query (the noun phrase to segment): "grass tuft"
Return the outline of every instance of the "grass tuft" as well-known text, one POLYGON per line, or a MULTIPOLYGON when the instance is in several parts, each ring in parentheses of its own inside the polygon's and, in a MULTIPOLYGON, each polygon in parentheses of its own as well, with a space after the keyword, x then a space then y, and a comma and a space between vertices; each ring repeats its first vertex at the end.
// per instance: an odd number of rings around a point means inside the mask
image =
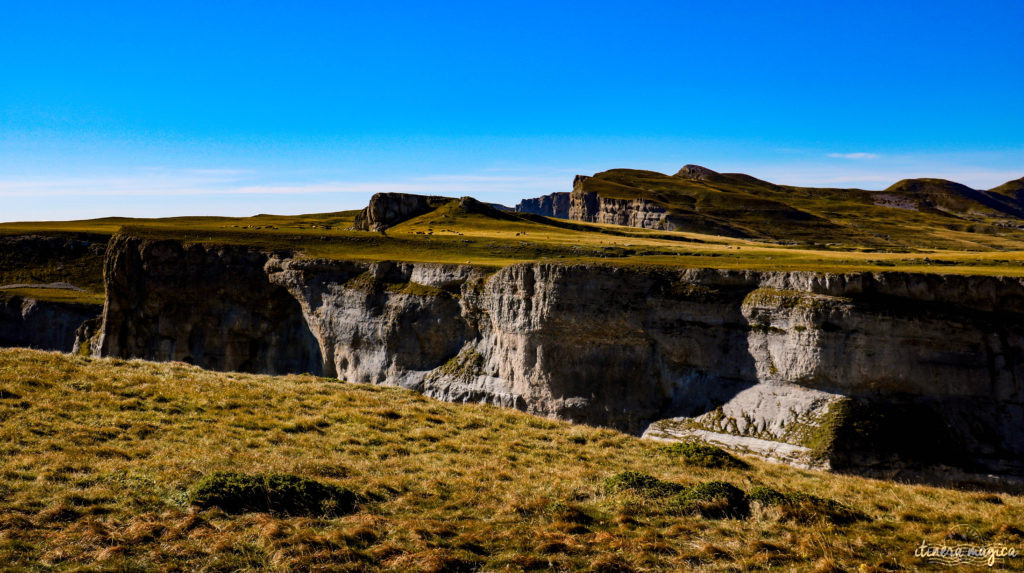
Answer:
POLYGON ((769 486, 758 486, 751 490, 748 497, 751 502, 755 502, 764 507, 776 508, 781 512, 779 517, 783 520, 804 523, 823 520, 836 524, 845 524, 868 519, 866 515, 833 500, 799 492, 789 492, 785 493, 769 486))
POLYGON ((685 490, 684 486, 675 483, 663 481, 647 474, 635 471, 624 471, 605 480, 605 489, 610 492, 632 491, 647 497, 663 497, 675 494, 685 490))
POLYGON ((730 469, 749 469, 749 464, 739 459, 718 447, 699 441, 683 441, 664 446, 663 451, 682 460, 687 464, 707 468, 730 469))
POLYGON ((333 516, 350 513, 357 504, 358 496, 348 489, 289 474, 254 475, 234 472, 217 472, 202 479, 191 492, 189 499, 190 503, 203 509, 217 507, 228 513, 263 512, 288 515, 333 516))
POLYGON ((750 509, 746 494, 734 485, 723 481, 711 481, 697 484, 679 493, 670 500, 670 509, 676 512, 686 514, 698 514, 704 517, 713 519, 730 518, 743 518, 749 515, 750 509))

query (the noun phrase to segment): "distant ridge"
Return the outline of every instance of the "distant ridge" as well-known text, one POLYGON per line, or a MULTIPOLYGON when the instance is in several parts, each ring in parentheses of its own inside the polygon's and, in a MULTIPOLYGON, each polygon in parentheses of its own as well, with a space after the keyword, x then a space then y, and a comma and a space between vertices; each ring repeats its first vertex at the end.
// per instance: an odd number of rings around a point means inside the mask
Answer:
POLYGON ((901 244, 898 236, 917 231, 935 234, 945 232, 999 234, 1003 228, 1024 229, 1024 177, 988 190, 976 190, 956 182, 933 178, 904 179, 881 191, 787 186, 775 184, 743 173, 721 173, 700 165, 687 164, 673 175, 633 169, 613 169, 573 179, 573 190, 521 201, 515 211, 573 220, 667 230, 686 231, 791 243, 829 243, 874 246, 901 244))

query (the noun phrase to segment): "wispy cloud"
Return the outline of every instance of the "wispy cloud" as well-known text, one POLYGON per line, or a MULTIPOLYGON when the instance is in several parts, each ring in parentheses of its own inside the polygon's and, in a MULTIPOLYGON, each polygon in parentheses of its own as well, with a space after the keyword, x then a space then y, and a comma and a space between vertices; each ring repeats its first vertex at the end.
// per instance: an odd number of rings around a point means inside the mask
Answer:
POLYGON ((383 192, 402 192, 423 194, 464 195, 517 194, 525 197, 567 189, 572 179, 565 175, 543 175, 539 176, 496 174, 438 174, 382 180, 337 180, 303 181, 301 176, 290 177, 279 175, 267 179, 246 171, 226 169, 211 169, 163 170, 149 169, 144 172, 100 177, 51 177, 0 179, 0 197, 29 197, 64 196, 97 197, 109 196, 156 197, 228 195, 302 195, 335 193, 368 194, 383 192))
POLYGON ((829 153, 827 157, 834 158, 855 160, 874 159, 878 157, 878 155, 873 153, 859 152, 854 152, 852 153, 829 153))

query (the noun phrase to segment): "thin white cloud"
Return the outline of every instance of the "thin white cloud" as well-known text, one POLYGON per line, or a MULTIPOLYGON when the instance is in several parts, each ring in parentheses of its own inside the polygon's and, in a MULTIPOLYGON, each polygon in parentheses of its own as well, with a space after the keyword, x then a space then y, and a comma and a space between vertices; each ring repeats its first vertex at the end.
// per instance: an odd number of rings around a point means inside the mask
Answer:
POLYGON ((827 157, 834 158, 855 160, 870 159, 874 159, 878 157, 877 154, 862 152, 855 152, 851 153, 829 153, 827 157))
POLYGON ((188 169, 179 171, 161 170, 147 170, 143 173, 103 177, 75 177, 0 179, 0 197, 53 197, 64 196, 95 197, 116 196, 149 197, 232 195, 305 195, 311 194, 399 192, 456 196, 466 195, 519 194, 525 197, 569 189, 572 177, 504 175, 445 174, 400 178, 394 180, 267 182, 247 172, 230 170, 200 170, 188 169))

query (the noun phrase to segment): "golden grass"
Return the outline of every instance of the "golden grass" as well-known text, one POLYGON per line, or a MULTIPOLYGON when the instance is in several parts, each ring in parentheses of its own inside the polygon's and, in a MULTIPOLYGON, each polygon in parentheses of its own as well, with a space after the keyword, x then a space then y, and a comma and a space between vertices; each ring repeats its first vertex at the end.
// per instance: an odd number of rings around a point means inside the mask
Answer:
POLYGON ((750 460, 752 468, 724 470, 687 466, 659 445, 611 430, 571 425, 485 405, 441 403, 401 389, 347 384, 310 376, 265 376, 209 372, 183 364, 84 358, 28 350, 0 349, 0 564, 12 569, 193 570, 275 570, 514 571, 534 569, 618 571, 639 570, 875 570, 928 567, 912 554, 923 539, 939 543, 951 526, 966 522, 996 541, 1024 549, 1024 499, 1013 495, 960 491, 812 472, 750 460), (630 469, 682 484, 722 479, 748 492, 758 484, 834 499, 870 516, 869 520, 841 526, 822 521, 794 522, 772 508, 759 508, 746 519, 711 519, 668 512, 662 500, 605 490, 603 480, 630 469), (200 511, 188 507, 188 491, 202 476, 222 470, 256 473, 285 472, 353 489, 367 497, 354 514, 332 519, 261 514, 228 515, 215 509, 200 511))
MULTIPOLYGON (((0 224, 0 234, 88 232, 113 233, 123 228, 129 233, 156 238, 174 238, 193 243, 246 245, 265 249, 294 251, 305 257, 357 260, 458 263, 494 267, 533 261, 762 270, 801 270, 819 272, 899 271, 920 273, 1024 276, 1024 235, 1007 231, 1005 236, 977 234, 940 228, 922 229, 906 241, 909 246, 870 247, 789 245, 695 233, 661 231, 537 218, 530 219, 493 217, 485 214, 463 212, 451 204, 388 229, 387 234, 350 230, 357 211, 293 216, 262 215, 244 218, 210 217, 182 217, 162 219, 99 219, 91 221, 14 223, 0 224), (956 245, 956 248, 939 248, 931 245, 956 245)), ((49 280, 61 280, 60 274, 42 273, 49 280)), ((76 285, 82 277, 68 277, 76 285)))

